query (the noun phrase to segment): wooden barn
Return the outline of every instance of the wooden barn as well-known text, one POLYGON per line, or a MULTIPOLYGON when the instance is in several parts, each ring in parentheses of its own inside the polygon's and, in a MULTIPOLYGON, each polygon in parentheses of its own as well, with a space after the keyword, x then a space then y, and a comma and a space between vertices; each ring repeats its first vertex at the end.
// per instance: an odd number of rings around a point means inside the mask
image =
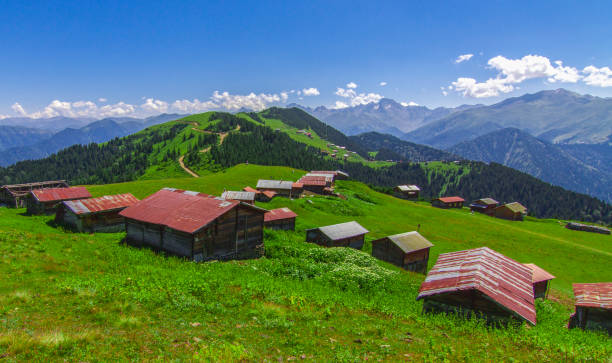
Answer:
POLYGON ((505 219, 515 221, 522 221, 527 213, 527 208, 517 202, 512 202, 496 207, 494 211, 493 215, 497 218, 505 219))
POLYGON ((53 188, 32 190, 29 194, 27 200, 27 213, 32 215, 45 214, 55 214, 58 205, 63 202, 66 201, 91 198, 91 195, 85 187, 69 187, 67 188, 53 188))
POLYGON ((297 181, 302 185, 303 190, 306 191, 317 194, 330 194, 332 191, 331 186, 332 184, 331 179, 325 176, 304 176, 297 181))
POLYGON ((261 192, 268 191, 275 192, 277 196, 288 197, 294 197, 294 193, 292 193, 293 189, 293 181, 271 180, 266 180, 260 179, 257 184, 256 189, 261 192))
POLYGON ((590 225, 573 222, 570 222, 566 224, 565 228, 573 230, 580 231, 590 232, 604 234, 611 234, 610 230, 606 228, 599 226, 590 225))
POLYGON ((465 200, 463 198, 456 196, 453 196, 449 197, 442 197, 432 200, 431 204, 435 207, 442 208, 462 208, 465 200))
POLYGON ((575 297, 575 312, 570 318, 568 328, 577 328, 593 330, 605 330, 608 334, 612 336, 612 282, 604 283, 579 283, 573 284, 573 289, 575 297))
POLYGON ((254 205, 256 195, 255 192, 241 191, 226 191, 222 193, 221 198, 227 200, 233 200, 246 203, 249 204, 254 205))
POLYGON ((349 222, 306 230, 306 241, 318 244, 327 247, 349 247, 361 250, 365 241, 365 236, 369 231, 354 221, 349 222))
POLYGON ((57 181, 49 181, 30 183, 25 184, 3 185, 0 189, 0 205, 5 205, 12 208, 21 208, 26 207, 28 195, 32 190, 52 188, 65 188, 69 187, 68 183, 64 180, 57 181))
POLYGON ((499 202, 491 198, 483 198, 475 201, 470 204, 470 211, 475 212, 482 213, 488 215, 493 215, 495 209, 499 204, 499 202))
POLYGON ((264 227, 269 229, 282 230, 295 230, 295 225, 297 214, 285 207, 285 208, 272 209, 265 213, 264 218, 264 227))
POLYGON ((119 213, 126 221, 127 241, 132 244, 146 246, 175 255, 198 261, 254 258, 262 256, 264 251, 263 228, 265 209, 244 203, 217 198, 201 193, 172 189, 163 189, 119 213))
POLYGON ((59 223, 64 225, 75 231, 92 233, 99 232, 119 232, 125 230, 125 223, 124 218, 119 215, 122 210, 133 205, 139 201, 132 194, 128 193, 127 194, 111 195, 95 198, 66 201, 58 205, 55 220, 59 223))
POLYGON ((425 274, 427 270, 429 255, 429 249, 434 245, 416 231, 413 231, 385 237, 377 240, 372 241, 372 256, 384 261, 391 263, 406 270, 425 274))
POLYGON ((419 199, 420 189, 418 186, 414 185, 399 185, 394 188, 394 195, 399 198, 404 199, 419 199))
POLYGON ((255 199, 256 201, 265 202, 269 202, 276 196, 276 192, 272 191, 260 191, 249 186, 246 187, 242 189, 244 190, 242 191, 255 193, 255 199))
POLYGON ((486 247, 474 249, 441 254, 420 288, 417 300, 423 300, 423 312, 451 312, 481 315, 491 322, 503 322, 512 319, 518 319, 536 325, 536 320, 531 269, 497 252, 486 247))
POLYGON ((550 286, 550 281, 556 277, 538 266, 534 264, 526 263, 524 265, 531 269, 533 273, 532 276, 532 281, 534 294, 534 298, 547 298, 548 291, 550 286))

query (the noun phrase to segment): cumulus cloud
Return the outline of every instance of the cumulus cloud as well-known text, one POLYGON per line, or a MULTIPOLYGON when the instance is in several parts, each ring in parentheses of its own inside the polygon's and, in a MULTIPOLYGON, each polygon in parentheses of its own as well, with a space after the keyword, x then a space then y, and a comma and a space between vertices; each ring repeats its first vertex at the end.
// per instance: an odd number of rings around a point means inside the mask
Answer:
POLYGON ((344 102, 340 101, 336 101, 335 105, 331 108, 342 108, 350 106, 364 105, 369 103, 376 102, 380 101, 383 97, 382 95, 374 93, 358 93, 354 89, 358 87, 355 83, 351 82, 347 85, 347 89, 338 87, 335 93, 338 96, 348 99, 348 104, 344 102))
POLYGON ((503 93, 509 93, 518 88, 517 85, 527 80, 534 79, 545 79, 551 83, 559 82, 570 83, 575 83, 583 78, 579 70, 573 67, 566 66, 560 61, 551 62, 547 57, 536 55, 527 55, 519 59, 511 59, 501 56, 492 57, 488 62, 488 66, 498 72, 497 77, 489 79, 483 82, 478 82, 474 78, 464 77, 459 77, 449 88, 461 93, 465 96, 479 98, 498 96, 503 93))
POLYGON ((79 101, 73 102, 54 100, 41 110, 29 113, 18 103, 13 104, 12 108, 14 112, 21 116, 33 118, 48 118, 61 116, 68 117, 87 117, 100 118, 116 116, 125 116, 132 115, 136 110, 136 106, 122 102, 101 107, 92 101, 79 101))
POLYGON ((346 84, 346 87, 350 89, 354 89, 358 87, 358 85, 357 84, 353 82, 348 82, 350 83, 346 84))
POLYGON ((409 107, 418 106, 420 105, 412 101, 409 102, 400 102, 401 105, 405 107, 409 107))
POLYGON ((104 103, 108 101, 107 100, 106 98, 102 98, 102 97, 98 99, 98 102, 104 103))
POLYGON ((335 104, 330 107, 330 108, 335 109, 340 109, 349 107, 349 105, 341 101, 336 101, 335 104))
POLYGON ((313 87, 309 88, 304 88, 302 91, 305 96, 316 96, 320 95, 320 93, 318 89, 313 87))
POLYGON ((151 98, 147 98, 144 104, 143 103, 140 107, 144 110, 148 112, 157 113, 163 113, 167 112, 168 108, 168 103, 164 101, 158 100, 151 98))
POLYGON ((612 87, 612 70, 608 67, 597 68, 597 67, 591 65, 584 68, 583 73, 585 74, 584 81, 587 85, 601 87, 612 87))
POLYGON ((387 82, 383 81, 379 83, 379 86, 383 86, 383 87, 387 85, 387 82))
POLYGON ((22 116, 25 116, 26 114, 26 112, 22 106, 17 102, 15 102, 11 107, 13 111, 22 116))
POLYGON ((459 63, 470 60, 473 56, 473 54, 462 54, 464 55, 460 55, 456 58, 455 63, 459 63))
POLYGON ((197 99, 191 100, 177 100, 172 103, 172 109, 177 111, 180 113, 195 113, 207 111, 215 108, 218 106, 214 102, 210 101, 201 101, 197 99))

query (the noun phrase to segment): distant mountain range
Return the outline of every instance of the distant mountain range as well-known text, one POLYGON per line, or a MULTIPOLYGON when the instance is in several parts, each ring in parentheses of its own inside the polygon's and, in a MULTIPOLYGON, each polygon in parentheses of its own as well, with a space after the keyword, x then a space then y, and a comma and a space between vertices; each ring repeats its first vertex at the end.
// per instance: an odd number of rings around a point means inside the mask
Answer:
POLYGON ((449 152, 440 150, 427 146, 413 143, 401 140, 391 135, 374 132, 370 132, 350 137, 351 139, 372 151, 389 150, 398 155, 397 161, 423 162, 428 161, 453 161, 461 158, 449 152))
MULTIPOLYGON (((77 144, 99 143, 108 141, 116 137, 121 137, 135 133, 150 126, 177 119, 185 116, 176 114, 163 114, 143 119, 133 118, 109 118, 93 122, 80 128, 66 128, 61 131, 54 133, 48 130, 44 130, 13 126, 0 126, 0 146, 5 146, 0 154, 0 166, 7 166, 23 160, 41 159, 67 147, 77 144), (5 131, 10 132, 5 136, 5 131)), ((48 124, 48 119, 41 120, 40 126, 48 124)), ((64 118, 63 122, 70 123, 69 118, 64 118)), ((72 120, 79 123, 78 119, 72 120)))

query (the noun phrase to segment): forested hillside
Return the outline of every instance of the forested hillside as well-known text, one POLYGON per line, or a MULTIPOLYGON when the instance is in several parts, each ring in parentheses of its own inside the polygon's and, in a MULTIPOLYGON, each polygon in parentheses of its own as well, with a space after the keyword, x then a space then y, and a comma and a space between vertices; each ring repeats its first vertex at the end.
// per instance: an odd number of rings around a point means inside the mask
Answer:
MULTIPOLYGON (((43 160, 21 162, 8 168, 0 169, 0 182, 4 184, 50 179, 67 179, 74 184, 97 184, 131 180, 153 175, 150 170, 160 170, 166 175, 166 168, 179 166, 177 160, 183 156, 187 167, 200 173, 214 171, 244 163, 286 166, 307 170, 327 170, 344 169, 354 179, 371 185, 382 191, 388 191, 395 185, 408 183, 420 185, 425 199, 443 195, 458 194, 469 200, 487 196, 503 202, 518 201, 527 206, 533 216, 612 223, 611 206, 591 197, 552 186, 526 174, 498 164, 489 165, 478 162, 463 162, 459 164, 446 162, 404 163, 373 167, 366 162, 341 161, 330 157, 320 149, 294 140, 289 134, 263 125, 269 117, 282 117, 282 112, 268 110, 258 114, 259 120, 254 120, 252 116, 211 113, 196 115, 150 128, 134 135, 98 145, 74 146, 43 160)), ((303 127, 297 113, 289 113, 296 117, 290 122, 303 127)), ((336 142, 344 141, 337 136, 336 142)))
POLYGON ((414 162, 433 161, 453 161, 461 158, 446 151, 439 150, 428 146, 416 144, 411 142, 405 141, 391 135, 374 132, 370 132, 350 137, 350 139, 362 145, 371 151, 378 151, 382 149, 390 150, 401 156, 401 159, 394 159, 414 162))

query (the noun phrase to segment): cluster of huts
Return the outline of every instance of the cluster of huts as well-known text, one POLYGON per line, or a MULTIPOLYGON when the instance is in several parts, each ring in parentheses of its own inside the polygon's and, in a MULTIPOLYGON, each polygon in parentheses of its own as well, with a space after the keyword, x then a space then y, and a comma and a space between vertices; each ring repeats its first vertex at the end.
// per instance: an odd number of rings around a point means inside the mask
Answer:
MULTIPOLYGON (((342 172, 312 171, 296 182, 288 181, 260 180, 256 189, 249 188, 242 191, 226 191, 219 197, 202 193, 172 188, 164 188, 142 200, 138 200, 131 193, 93 198, 85 187, 70 187, 64 182, 45 182, 2 187, 3 204, 17 207, 26 205, 29 214, 55 214, 56 222, 80 232, 115 232, 125 230, 127 243, 137 246, 144 246, 195 261, 257 258, 264 254, 263 228, 294 230, 297 214, 287 208, 267 210, 254 205, 255 200, 268 200, 276 196, 296 197, 307 191, 318 194, 323 189, 305 189, 311 179, 324 182, 324 188, 332 187, 335 179, 349 177, 342 172)), ((431 247, 435 246, 417 231, 411 231, 372 240, 372 256, 407 270, 427 275, 419 290, 416 300, 423 300, 423 311, 450 312, 481 316, 490 322, 504 322, 515 318, 536 325, 535 299, 547 297, 553 275, 534 264, 523 264, 486 247, 440 254, 432 269, 427 271, 431 247)), ((576 300, 574 313, 567 326, 585 329, 605 329, 612 335, 612 283, 573 284, 576 300)), ((328 247, 348 247, 362 250, 368 230, 355 221, 307 229, 305 241, 328 247)), ((489 215, 500 207, 489 197, 472 203, 472 209, 489 215)), ((443 203, 460 203, 457 199, 438 198, 443 203)), ((402 192, 419 192, 413 188, 403 188, 402 192)), ((318 187, 323 183, 311 184, 318 187)))
POLYGON ((339 170, 334 171, 312 171, 306 174, 296 181, 278 180, 271 180, 259 179, 255 188, 248 186, 244 188, 242 192, 228 192, 228 197, 243 198, 238 200, 251 202, 254 200, 262 202, 267 202, 276 197, 298 198, 305 194, 332 195, 334 191, 335 180, 345 180, 349 178, 348 174, 339 170))

